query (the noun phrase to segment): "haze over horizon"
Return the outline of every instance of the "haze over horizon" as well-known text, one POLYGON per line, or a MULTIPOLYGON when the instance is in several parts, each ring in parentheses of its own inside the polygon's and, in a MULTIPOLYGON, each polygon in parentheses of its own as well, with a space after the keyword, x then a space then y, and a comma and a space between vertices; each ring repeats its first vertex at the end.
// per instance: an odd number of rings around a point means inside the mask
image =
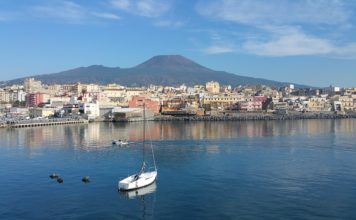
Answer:
POLYGON ((273 0, 269 1, 255 0, 241 0, 237 1, 221 0, 195 1, 161 0, 95 0, 91 1, 77 0, 68 1, 50 0, 33 0, 25 1, 1 0, 0 5, 0 40, 1 44, 0 57, 0 81, 41 74, 54 73, 83 66, 100 65, 125 68, 135 66, 156 55, 165 54, 179 54, 189 58, 206 67, 217 70, 222 70, 241 75, 322 87, 332 85, 347 87, 356 87, 356 29, 353 24, 356 20, 356 2, 341 0, 310 1, 304 0, 273 0))

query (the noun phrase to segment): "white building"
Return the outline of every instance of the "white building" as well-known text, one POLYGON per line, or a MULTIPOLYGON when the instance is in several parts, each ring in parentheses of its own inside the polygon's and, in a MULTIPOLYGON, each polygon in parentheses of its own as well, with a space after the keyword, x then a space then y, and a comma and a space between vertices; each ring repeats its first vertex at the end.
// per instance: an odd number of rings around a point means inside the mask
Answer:
POLYGON ((99 103, 84 103, 79 105, 79 111, 87 115, 89 120, 92 120, 98 118, 100 115, 100 108, 99 103))
POLYGON ((18 90, 16 93, 17 99, 17 101, 21 102, 25 102, 26 100, 26 95, 27 93, 22 90, 18 90))

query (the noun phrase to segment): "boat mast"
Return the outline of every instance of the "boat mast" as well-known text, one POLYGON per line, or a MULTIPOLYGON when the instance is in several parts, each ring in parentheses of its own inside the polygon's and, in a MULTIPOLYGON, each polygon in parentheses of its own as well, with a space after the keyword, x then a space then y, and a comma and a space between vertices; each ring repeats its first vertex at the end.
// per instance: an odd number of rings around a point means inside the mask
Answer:
POLYGON ((146 124, 145 124, 146 122, 145 117, 146 119, 145 105, 145 101, 143 104, 143 155, 141 156, 143 156, 142 160, 143 158, 142 162, 142 166, 144 166, 145 162, 145 135, 146 131, 145 133, 146 124))
POLYGON ((155 158, 155 157, 152 144, 152 139, 151 142, 151 148, 152 154, 154 165, 155 171, 157 171, 156 163, 155 158))
MULTIPOLYGON (((146 116, 145 101, 143 104, 143 127, 144 125, 143 130, 143 167, 145 164, 145 135, 146 131, 145 133, 146 125, 146 116)), ((154 150, 153 152, 152 138, 150 138, 150 144, 153 160, 155 171, 157 171, 157 168, 155 159, 154 150)))

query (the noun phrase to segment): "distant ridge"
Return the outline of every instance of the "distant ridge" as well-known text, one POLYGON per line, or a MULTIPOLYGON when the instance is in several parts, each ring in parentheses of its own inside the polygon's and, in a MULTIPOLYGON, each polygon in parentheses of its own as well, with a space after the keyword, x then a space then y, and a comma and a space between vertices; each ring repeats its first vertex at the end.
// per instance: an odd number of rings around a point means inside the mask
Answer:
POLYGON ((140 64, 133 68, 140 69, 151 69, 158 68, 156 69, 163 68, 168 68, 172 69, 176 68, 189 69, 197 69, 197 70, 201 69, 210 70, 203 66, 191 60, 180 55, 159 55, 153 57, 146 61, 140 64))
MULTIPOLYGON (((291 83, 274 81, 265 79, 242 76, 222 71, 216 71, 205 67, 187 58, 180 55, 159 55, 153 57, 146 61, 132 68, 107 67, 100 65, 94 65, 86 67, 81 67, 57 73, 31 76, 47 84, 72 84, 77 82, 86 83, 95 83, 102 84, 115 83, 128 86, 146 86, 152 84, 170 86, 174 86, 184 84, 190 85, 199 84, 204 84, 209 81, 217 81, 221 84, 234 86, 241 85, 258 85, 260 84, 272 86, 283 86, 291 83)), ((7 81, 6 84, 16 84, 23 83, 25 77, 13 80, 7 81)), ((298 87, 307 87, 302 85, 295 85, 298 87)))

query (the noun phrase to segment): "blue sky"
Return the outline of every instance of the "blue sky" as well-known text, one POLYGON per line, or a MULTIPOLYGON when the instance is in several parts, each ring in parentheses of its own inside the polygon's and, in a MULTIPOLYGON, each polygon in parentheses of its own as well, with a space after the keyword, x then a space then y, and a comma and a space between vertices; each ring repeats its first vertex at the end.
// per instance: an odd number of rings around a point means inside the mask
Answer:
POLYGON ((180 54, 212 69, 223 70, 242 75, 320 86, 336 85, 356 88, 356 1, 340 0, 224 0, 90 0, 0 0, 0 81, 30 75, 56 72, 77 67, 98 64, 109 66, 131 67, 155 55, 164 54, 180 54))

